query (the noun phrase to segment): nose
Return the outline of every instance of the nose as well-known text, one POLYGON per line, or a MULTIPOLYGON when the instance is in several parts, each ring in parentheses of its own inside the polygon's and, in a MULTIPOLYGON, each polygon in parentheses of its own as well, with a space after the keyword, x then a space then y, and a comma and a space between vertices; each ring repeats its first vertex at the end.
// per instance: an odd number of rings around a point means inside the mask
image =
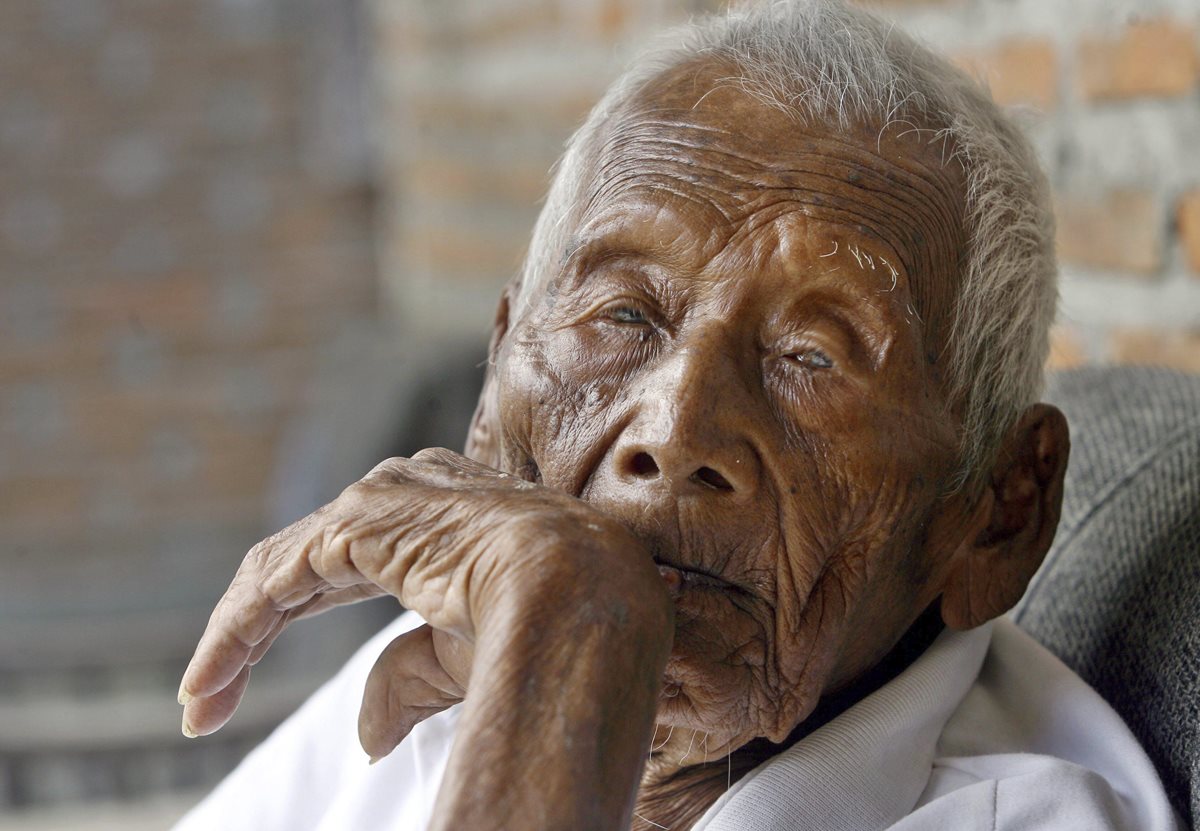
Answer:
POLYGON ((668 487, 678 494, 688 493, 715 496, 750 496, 757 489, 761 472, 757 453, 748 437, 752 408, 736 391, 742 387, 727 367, 720 367, 698 355, 685 355, 651 379, 636 415, 615 443, 611 459, 617 479, 629 485, 668 487))
POLYGON ((729 466, 716 461, 716 465, 685 462, 669 447, 635 447, 621 448, 617 462, 618 469, 624 480, 653 481, 662 478, 677 488, 681 484, 718 491, 746 491, 749 477, 742 476, 738 467, 742 460, 734 458, 729 466), (743 487, 736 488, 730 478, 718 468, 725 468, 743 487))

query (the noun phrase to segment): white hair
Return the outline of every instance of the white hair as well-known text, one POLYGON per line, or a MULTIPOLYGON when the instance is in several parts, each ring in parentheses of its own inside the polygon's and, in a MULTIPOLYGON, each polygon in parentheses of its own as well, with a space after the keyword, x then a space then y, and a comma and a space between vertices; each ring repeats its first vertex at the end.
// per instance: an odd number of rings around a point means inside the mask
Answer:
POLYGON ((959 472, 950 487, 979 482, 990 467, 1002 440, 1023 409, 1040 396, 1050 328, 1057 304, 1057 271, 1054 254, 1054 225, 1046 181, 1028 142, 982 88, 958 69, 870 13, 834 0, 784 0, 696 20, 674 31, 639 58, 614 83, 567 145, 537 224, 520 278, 515 311, 520 315, 543 280, 553 273, 567 244, 567 220, 589 170, 588 149, 609 118, 663 72, 705 57, 734 66, 739 75, 730 80, 765 104, 782 109, 803 122, 845 128, 860 121, 885 126, 900 123, 925 131, 949 149, 946 161, 960 164, 966 176, 965 249, 960 260, 961 275, 942 356, 949 405, 962 419, 959 472))

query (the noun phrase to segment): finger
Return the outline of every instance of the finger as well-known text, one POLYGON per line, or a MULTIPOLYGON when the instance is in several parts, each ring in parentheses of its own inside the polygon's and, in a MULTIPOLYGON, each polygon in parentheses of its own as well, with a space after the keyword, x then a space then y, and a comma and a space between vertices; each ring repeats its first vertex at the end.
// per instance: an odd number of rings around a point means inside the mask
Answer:
POLYGON ((305 544, 311 539, 313 522, 311 516, 254 546, 246 556, 229 588, 216 606, 185 673, 180 688, 180 702, 216 694, 232 682, 248 663, 255 648, 277 630, 286 611, 306 604, 324 587, 323 581, 313 570, 304 551, 305 544))
POLYGON ((299 620, 314 616, 335 607, 352 604, 388 595, 385 589, 371 583, 362 583, 357 585, 323 592, 302 606, 298 607, 290 613, 292 621, 299 620))
POLYGON ((466 483, 474 485, 481 483, 514 478, 507 474, 445 448, 427 448, 417 452, 410 458, 396 457, 385 460, 375 467, 359 484, 391 486, 416 482, 454 488, 466 483))
POLYGON ((181 704, 219 694, 237 678, 244 668, 258 662, 291 621, 345 602, 353 602, 383 593, 378 587, 364 586, 365 580, 339 545, 332 554, 326 550, 330 532, 349 520, 331 504, 318 510, 255 546, 247 555, 228 590, 216 606, 181 682, 178 698, 181 704))
POLYGON ((319 594, 303 605, 285 612, 265 638, 252 648, 246 662, 250 667, 258 664, 275 641, 289 625, 296 621, 317 615, 337 606, 346 605, 381 596, 387 593, 378 587, 371 584, 360 585, 319 594))
POLYGON ((430 463, 476 475, 483 475, 493 477, 501 475, 501 472, 446 448, 437 447, 420 450, 411 457, 413 461, 430 463))
POLYGON ((239 574, 216 607, 184 674, 180 689, 180 701, 185 704, 189 699, 213 696, 229 685, 247 665, 252 652, 277 626, 285 612, 256 586, 256 579, 239 574))
POLYGON ((438 629, 433 629, 431 635, 434 652, 439 664, 455 683, 458 689, 465 691, 468 687, 474 656, 474 647, 470 642, 438 629))
POLYGON ((219 729, 231 718, 243 695, 250 677, 250 667, 246 665, 231 682, 215 695, 190 700, 184 707, 182 730, 185 736, 192 738, 209 734, 219 729))
POLYGON ((424 625, 394 639, 378 658, 368 677, 360 710, 358 729, 360 744, 373 763, 391 752, 418 723, 460 701, 465 692, 444 669, 435 652, 431 627, 424 625))

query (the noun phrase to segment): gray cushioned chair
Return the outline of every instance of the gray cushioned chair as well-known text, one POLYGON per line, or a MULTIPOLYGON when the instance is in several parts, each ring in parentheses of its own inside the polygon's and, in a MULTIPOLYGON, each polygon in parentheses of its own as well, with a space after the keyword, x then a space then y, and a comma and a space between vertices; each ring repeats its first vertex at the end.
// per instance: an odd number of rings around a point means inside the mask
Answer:
POLYGON ((1080 369, 1052 377, 1045 398, 1063 409, 1071 425, 1073 446, 1067 477, 1061 525, 1048 558, 1013 617, 1092 685, 1122 714, 1160 771, 1171 800, 1187 823, 1200 821, 1200 377, 1149 368, 1080 369))

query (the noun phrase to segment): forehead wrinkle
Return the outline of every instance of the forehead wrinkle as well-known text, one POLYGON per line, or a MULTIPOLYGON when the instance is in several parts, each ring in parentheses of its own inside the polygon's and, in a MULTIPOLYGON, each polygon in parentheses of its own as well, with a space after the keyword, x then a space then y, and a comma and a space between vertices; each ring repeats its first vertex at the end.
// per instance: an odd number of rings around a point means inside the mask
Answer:
MULTIPOLYGON (((750 119, 745 130, 729 130, 712 121, 714 114, 698 104, 692 107, 646 106, 617 113, 597 139, 584 217, 600 211, 640 188, 699 206, 708 218, 697 223, 698 249, 724 245, 744 232, 738 227, 772 204, 788 200, 804 206, 806 215, 840 224, 885 243, 911 279, 910 294, 922 317, 941 320, 955 291, 954 279, 965 244, 962 212, 956 208, 963 188, 951 169, 899 134, 871 130, 870 142, 846 132, 822 132, 821 125, 771 128, 775 111, 765 112, 762 121, 750 119)), ((716 255, 696 251, 704 260, 716 255)))
MULTIPOLYGON (((723 128, 695 122, 696 112, 661 107, 657 112, 675 112, 678 117, 674 119, 623 118, 615 129, 616 134, 641 135, 648 142, 668 142, 685 151, 706 151, 732 161, 728 171, 752 183, 756 174, 805 169, 795 164, 796 160, 832 161, 856 168, 853 173, 874 176, 891 185, 922 190, 911 181, 898 181, 894 174, 899 173, 929 187, 942 201, 941 208, 956 202, 956 190, 948 176, 940 174, 950 170, 945 163, 927 164, 915 153, 904 151, 888 157, 881 148, 885 133, 881 132, 877 137, 874 150, 862 142, 840 132, 821 134, 806 133, 800 138, 804 146, 778 146, 779 142, 757 142, 736 151, 725 149, 718 143, 721 137, 739 138, 739 134, 723 128), (684 135, 677 138, 664 138, 658 130, 678 131, 684 135), (765 152, 756 152, 769 145, 771 149, 765 152)), ((609 142, 609 150, 621 150, 620 142, 609 142)), ((887 135, 892 142, 904 140, 902 135, 887 135)), ((949 214, 944 217, 949 224, 957 218, 949 214)))
POLYGON ((666 191, 678 197, 702 203, 728 221, 732 219, 731 212, 721 203, 741 200, 735 189, 718 186, 728 176, 711 166, 687 165, 681 160, 701 150, 709 154, 722 152, 704 144, 656 135, 623 138, 609 144, 597 165, 583 212, 584 219, 634 188, 646 187, 666 191))
POLYGON ((937 258, 933 245, 915 246, 888 222, 879 222, 878 214, 865 211, 859 206, 832 206, 821 204, 813 204, 804 212, 809 218, 848 228, 887 247, 889 254, 896 259, 890 261, 906 274, 914 278, 935 271, 937 258))
POLYGON ((646 174, 640 171, 612 182, 601 191, 589 206, 589 211, 612 205, 640 190, 669 194, 676 198, 699 204, 720 216, 725 222, 705 227, 708 235, 699 247, 726 246, 768 224, 783 212, 796 211, 814 219, 841 224, 884 243, 896 264, 910 274, 924 274, 934 269, 938 253, 949 253, 954 245, 942 232, 942 227, 920 210, 908 210, 907 203, 876 205, 870 201, 831 196, 826 189, 806 188, 762 188, 740 195, 736 205, 725 206, 730 195, 726 189, 695 182, 682 182, 667 173, 646 174), (910 235, 904 232, 913 226, 924 236, 927 245, 914 245, 910 235))
MULTIPOLYGON (((645 132, 648 128, 679 128, 678 121, 640 122, 627 132, 628 138, 609 143, 597 177, 600 183, 588 203, 589 210, 598 202, 621 193, 628 185, 647 184, 650 178, 642 166, 647 162, 659 165, 652 175, 660 180, 657 184, 685 199, 694 196, 685 189, 666 184, 673 178, 694 189, 726 221, 740 218, 724 202, 740 208, 756 198, 755 191, 785 187, 811 192, 831 199, 871 202, 852 198, 860 191, 894 206, 894 217, 881 212, 883 221, 902 220, 896 225, 914 224, 925 239, 933 240, 960 225, 959 218, 948 208, 947 183, 931 169, 903 154, 892 162, 841 138, 809 139, 812 146, 831 145, 827 151, 799 150, 763 157, 751 152, 736 152, 698 140, 683 140, 645 132), (714 162, 686 164, 684 157, 695 163, 697 151, 715 157, 714 162), (833 166, 834 172, 816 169, 822 166, 833 166)), ((692 133, 728 135, 728 130, 690 129, 692 133)))
MULTIPOLYGON (((942 189, 937 178, 914 172, 911 181, 897 182, 894 177, 868 166, 860 166, 849 160, 823 154, 806 152, 799 154, 790 167, 775 166, 773 172, 780 177, 778 189, 797 194, 814 193, 813 203, 841 209, 852 215, 859 214, 862 218, 855 223, 867 222, 865 230, 887 238, 897 254, 925 247, 905 238, 905 231, 912 227, 928 244, 941 243, 949 263, 954 261, 954 251, 961 246, 961 219, 948 206, 950 200, 938 198, 942 189), (802 165, 807 162, 822 161, 828 165, 831 159, 834 170, 814 170, 802 165), (862 213, 877 204, 885 209, 862 213), (818 187, 827 181, 831 187, 818 187), (802 185, 796 179, 809 180, 802 185), (874 198, 857 198, 868 194, 874 198)), ((912 266, 911 258, 903 257, 912 266)))

